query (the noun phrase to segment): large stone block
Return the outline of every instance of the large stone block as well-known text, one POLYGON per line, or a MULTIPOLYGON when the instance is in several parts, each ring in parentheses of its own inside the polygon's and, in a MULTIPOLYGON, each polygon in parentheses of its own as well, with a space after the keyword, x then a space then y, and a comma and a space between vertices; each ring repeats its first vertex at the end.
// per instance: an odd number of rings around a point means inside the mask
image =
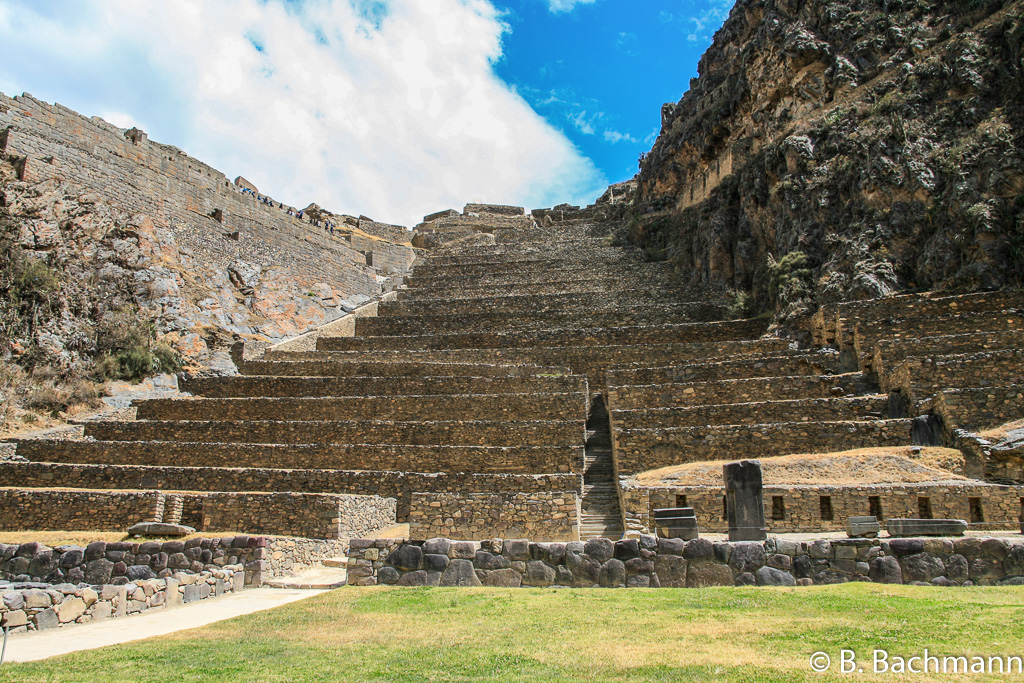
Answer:
POLYGON ((664 508, 654 510, 657 537, 663 539, 680 539, 691 540, 699 537, 699 531, 694 508, 688 507, 681 508, 664 508))
POLYGON ((659 579, 661 587, 686 587, 687 569, 688 561, 682 557, 675 555, 658 555, 654 561, 655 571, 659 579))
POLYGON ((714 586, 734 586, 734 580, 733 573, 729 566, 711 561, 690 562, 687 571, 686 587, 698 588, 714 586))
POLYGON ((967 521, 959 519, 928 519, 894 518, 887 521, 887 530, 890 536, 899 537, 942 536, 962 536, 968 527, 967 521))
POLYGON ((796 586, 796 579, 788 572, 767 566, 763 566, 754 573, 757 586, 796 586))
POLYGON ((848 518, 846 523, 847 535, 851 538, 872 538, 877 537, 880 530, 880 526, 876 517, 872 516, 856 516, 848 518))
POLYGON ((453 559, 446 570, 441 574, 439 586, 481 586, 482 584, 478 577, 471 561, 464 559, 453 559))
POLYGON ((767 530, 765 526, 763 499, 763 482, 760 460, 744 460, 725 464, 722 469, 725 481, 727 514, 730 541, 764 541, 767 537, 767 530))

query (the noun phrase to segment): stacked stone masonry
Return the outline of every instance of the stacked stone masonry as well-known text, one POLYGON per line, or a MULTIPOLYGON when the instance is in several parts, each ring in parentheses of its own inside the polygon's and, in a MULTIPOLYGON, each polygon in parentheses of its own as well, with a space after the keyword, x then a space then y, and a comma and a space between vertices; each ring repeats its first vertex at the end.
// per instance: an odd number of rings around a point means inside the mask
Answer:
POLYGON ((611 540, 598 537, 584 542, 553 543, 495 539, 476 542, 437 538, 423 541, 380 540, 376 541, 352 540, 348 563, 350 582, 355 585, 536 587, 673 587, 830 585, 854 581, 939 586, 1024 585, 1024 543, 997 538, 927 539, 858 539, 795 541, 771 538, 763 542, 713 542, 709 540, 658 539, 650 534, 635 539, 611 540))
POLYGON ((203 531, 243 531, 257 527, 262 533, 330 539, 348 538, 373 532, 394 524, 396 500, 379 496, 280 492, 256 493, 201 493, 185 494, 184 507, 198 508, 199 514, 184 514, 173 520, 166 518, 167 502, 179 494, 153 490, 146 491, 81 490, 43 488, 0 488, 0 509, 4 510, 3 529, 14 531, 57 531, 70 529, 84 531, 121 531, 140 522, 196 522, 196 527, 203 531))
POLYGON ((495 531, 506 535, 521 534, 556 540, 579 540, 579 500, 576 491, 567 491, 505 494, 413 493, 409 518, 411 538, 445 537, 459 539, 474 539, 495 531))
MULTIPOLYGON (((892 518, 920 518, 924 507, 934 519, 965 519, 975 530, 1020 528, 1024 486, 952 481, 921 484, 887 484, 872 486, 834 485, 806 486, 764 486, 763 497, 766 524, 771 533, 810 533, 826 531, 846 531, 846 519, 855 516, 876 516, 884 528, 885 520, 892 518)), ((724 507, 725 487, 671 486, 648 488, 629 486, 622 491, 627 529, 643 532, 653 528, 654 510, 679 506, 680 501, 695 509, 700 530, 709 533, 724 533, 729 530, 724 507)))
POLYGON ((383 291, 377 275, 396 275, 408 271, 414 259, 414 249, 394 241, 409 241, 409 233, 366 220, 358 221, 358 229, 383 238, 353 245, 358 235, 347 240, 334 237, 289 214, 279 203, 269 205, 238 189, 222 173, 174 148, 141 137, 129 138, 125 131, 96 118, 86 118, 60 105, 48 105, 27 95, 11 98, 0 93, 1 152, 22 159, 24 180, 63 179, 86 191, 114 198, 129 213, 147 214, 156 224, 171 227, 178 243, 206 264, 223 268, 237 259, 265 266, 282 265, 281 254, 288 254, 286 268, 300 284, 330 283, 346 293, 375 297, 383 291), (226 234, 239 231, 238 239, 227 238, 226 234), (367 253, 372 254, 373 266, 367 266, 367 253))

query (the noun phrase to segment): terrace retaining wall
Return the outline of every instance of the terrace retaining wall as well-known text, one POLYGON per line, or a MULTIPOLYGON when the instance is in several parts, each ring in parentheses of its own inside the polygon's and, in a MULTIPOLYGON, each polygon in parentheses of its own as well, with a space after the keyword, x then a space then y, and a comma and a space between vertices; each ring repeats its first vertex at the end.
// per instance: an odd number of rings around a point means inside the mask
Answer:
POLYGON ((555 585, 581 587, 698 587, 743 585, 780 586, 835 584, 856 581, 896 584, 955 586, 986 585, 1024 585, 1024 541, 998 538, 922 539, 849 539, 794 541, 773 538, 763 542, 713 542, 707 539, 686 541, 642 535, 637 539, 612 540, 593 539, 586 542, 550 543, 496 539, 477 542, 436 538, 425 541, 379 540, 352 540, 348 563, 350 582, 356 585, 547 587, 555 585))

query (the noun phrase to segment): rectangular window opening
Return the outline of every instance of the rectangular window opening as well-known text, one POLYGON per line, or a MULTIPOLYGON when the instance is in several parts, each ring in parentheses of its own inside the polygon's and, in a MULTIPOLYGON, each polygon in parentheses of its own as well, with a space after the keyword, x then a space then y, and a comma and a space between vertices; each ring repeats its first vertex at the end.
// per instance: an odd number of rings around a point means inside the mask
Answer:
POLYGON ((830 496, 820 496, 819 506, 820 508, 820 516, 823 521, 830 521, 834 520, 834 515, 830 496))
POLYGON ((869 496, 869 515, 875 517, 880 522, 884 520, 880 496, 869 496))
POLYGON ((970 523, 982 523, 985 521, 984 516, 984 512, 981 499, 980 497, 970 497, 968 500, 969 505, 970 523))
POLYGON ((918 514, 920 519, 933 519, 930 497, 918 496, 918 514))
POLYGON ((688 507, 687 503, 687 499, 686 495, 677 494, 675 497, 675 508, 683 508, 688 507))
POLYGON ((783 496, 772 496, 772 508, 771 519, 775 521, 780 521, 785 519, 785 505, 783 496))

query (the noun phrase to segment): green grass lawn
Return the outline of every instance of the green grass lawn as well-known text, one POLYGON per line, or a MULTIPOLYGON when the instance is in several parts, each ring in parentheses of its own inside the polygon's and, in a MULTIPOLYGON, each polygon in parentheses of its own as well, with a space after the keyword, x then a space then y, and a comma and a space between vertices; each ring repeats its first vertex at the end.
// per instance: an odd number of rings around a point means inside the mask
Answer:
POLYGON ((1024 587, 949 589, 858 584, 794 589, 586 589, 344 588, 287 606, 152 640, 73 654, 36 663, 4 665, 0 670, 1 681, 208 681, 467 680, 758 681, 849 680, 851 676, 812 673, 809 655, 822 650, 838 661, 840 649, 854 650, 867 674, 851 677, 860 680, 1020 680, 1020 676, 940 675, 872 675, 872 652, 878 648, 905 657, 922 654, 925 648, 938 655, 1024 655, 1024 587))

